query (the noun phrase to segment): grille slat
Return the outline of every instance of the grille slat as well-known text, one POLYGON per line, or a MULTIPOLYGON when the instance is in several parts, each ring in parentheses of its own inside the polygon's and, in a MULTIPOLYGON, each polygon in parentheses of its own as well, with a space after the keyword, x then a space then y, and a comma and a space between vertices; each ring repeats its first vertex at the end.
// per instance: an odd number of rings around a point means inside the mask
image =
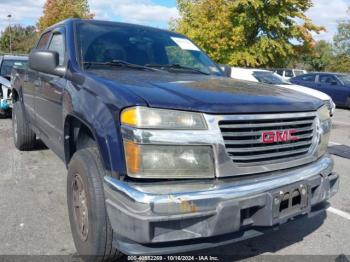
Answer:
MULTIPOLYGON (((224 133, 225 144, 228 145, 236 145, 245 144, 249 145, 254 144, 261 144, 262 142, 261 138, 257 139, 241 140, 232 140, 226 139, 226 136, 224 132, 223 135, 224 133)), ((309 134, 302 135, 298 135, 299 139, 311 138, 313 137, 313 133, 309 133, 309 134)))
POLYGON ((223 124, 219 126, 222 128, 248 128, 267 127, 279 127, 282 125, 280 124, 292 126, 296 125, 307 124, 313 124, 313 120, 303 120, 305 121, 300 121, 282 122, 276 122, 278 121, 271 123, 259 123, 253 124, 255 123, 241 124, 223 124))
POLYGON ((298 114, 283 117, 282 115, 276 115, 276 117, 257 116, 255 119, 250 118, 245 121, 243 116, 236 120, 225 120, 219 121, 219 125, 225 144, 227 153, 233 161, 239 164, 250 165, 258 165, 262 163, 274 163, 294 160, 305 156, 309 153, 313 143, 315 115, 311 115, 298 117, 298 114), (284 141, 281 137, 271 143, 264 143, 262 137, 264 132, 272 131, 277 137, 277 130, 280 135, 284 136, 284 131, 293 130, 293 135, 298 138, 297 140, 289 139, 289 141, 284 141))
POLYGON ((240 153, 256 151, 266 151, 282 149, 292 148, 300 146, 309 146, 313 143, 310 141, 306 141, 308 142, 304 142, 285 144, 280 144, 271 146, 257 147, 239 148, 227 148, 227 152, 232 153, 240 153))
MULTIPOLYGON (((258 131, 248 132, 237 132, 223 131, 223 134, 228 137, 236 137, 253 136, 260 136, 262 130, 258 131)), ((308 127, 304 128, 298 128, 298 132, 313 131, 313 128, 311 127, 308 127)), ((280 130, 283 131, 285 130, 280 130)))
POLYGON ((275 157, 286 156, 302 153, 307 152, 308 150, 308 148, 302 148, 304 149, 295 150, 291 151, 283 152, 272 153, 259 155, 245 156, 234 156, 235 160, 252 160, 267 159, 275 157))

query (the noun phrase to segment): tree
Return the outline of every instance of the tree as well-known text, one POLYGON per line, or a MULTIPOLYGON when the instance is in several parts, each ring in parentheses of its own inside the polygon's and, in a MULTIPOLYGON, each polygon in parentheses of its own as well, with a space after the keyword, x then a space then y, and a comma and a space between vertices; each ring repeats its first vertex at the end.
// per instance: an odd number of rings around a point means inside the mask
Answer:
POLYGON ((44 6, 43 16, 40 17, 37 26, 40 31, 42 31, 46 28, 58 22, 68 18, 81 18, 90 19, 94 17, 90 12, 89 6, 87 0, 47 0, 44 6))
MULTIPOLYGON (((345 55, 350 55, 350 20, 343 20, 338 23, 338 31, 336 35, 334 37, 334 42, 335 52, 340 55, 347 54, 345 55)), ((350 7, 348 10, 348 14, 350 14, 350 7)))
POLYGON ((10 48, 9 49, 10 43, 10 37, 11 39, 11 44, 13 53, 28 53, 33 46, 37 38, 36 28, 33 26, 26 26, 26 27, 19 25, 15 25, 10 27, 8 26, 2 33, 0 39, 0 51, 3 53, 8 53, 10 48))
POLYGON ((307 70, 320 71, 324 71, 334 58, 333 49, 333 45, 323 40, 321 40, 317 42, 316 43, 311 53, 304 56, 303 59, 305 66, 307 70))
POLYGON ((334 57, 326 67, 326 71, 333 72, 339 72, 350 73, 350 56, 345 54, 344 54, 334 57))
POLYGON ((314 25, 308 17, 304 14, 312 5, 311 0, 269 0, 271 1, 262 0, 177 0, 177 4, 180 14, 180 18, 172 22, 171 28, 190 37, 216 61, 220 63, 243 66, 271 67, 284 66, 288 63, 291 58, 308 51, 312 48, 313 43, 312 32, 319 32, 325 28, 314 25))

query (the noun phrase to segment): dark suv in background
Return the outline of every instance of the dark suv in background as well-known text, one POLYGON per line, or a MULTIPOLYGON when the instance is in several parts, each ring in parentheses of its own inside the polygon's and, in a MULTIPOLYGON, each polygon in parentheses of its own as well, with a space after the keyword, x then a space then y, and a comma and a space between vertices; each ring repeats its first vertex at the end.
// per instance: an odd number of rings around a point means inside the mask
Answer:
POLYGON ((0 57, 0 75, 5 78, 9 80, 10 80, 11 76, 11 72, 13 67, 26 67, 28 63, 28 57, 23 55, 17 56, 19 55, 4 55, 0 57))
POLYGON ((306 74, 292 78, 289 82, 318 90, 327 94, 331 97, 336 105, 342 107, 346 107, 350 109, 350 75, 346 74, 330 73, 310 73, 306 74))
POLYGON ((12 102, 11 85, 10 81, 11 79, 11 73, 13 68, 15 67, 19 69, 26 69, 28 62, 28 57, 26 56, 4 55, 0 57, 0 117, 7 117, 11 115, 12 102))

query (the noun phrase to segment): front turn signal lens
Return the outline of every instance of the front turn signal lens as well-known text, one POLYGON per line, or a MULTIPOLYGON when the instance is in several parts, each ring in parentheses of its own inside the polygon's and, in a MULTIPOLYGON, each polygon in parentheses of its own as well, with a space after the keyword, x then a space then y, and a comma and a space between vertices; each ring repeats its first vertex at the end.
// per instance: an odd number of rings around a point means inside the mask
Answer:
POLYGON ((124 144, 126 160, 128 171, 129 172, 133 174, 137 174, 140 172, 141 162, 141 149, 139 145, 134 143, 130 141, 126 141, 124 144))
POLYGON ((138 122, 137 112, 137 108, 135 107, 131 108, 129 108, 123 111, 121 115, 121 123, 125 125, 133 126, 137 126, 138 122))

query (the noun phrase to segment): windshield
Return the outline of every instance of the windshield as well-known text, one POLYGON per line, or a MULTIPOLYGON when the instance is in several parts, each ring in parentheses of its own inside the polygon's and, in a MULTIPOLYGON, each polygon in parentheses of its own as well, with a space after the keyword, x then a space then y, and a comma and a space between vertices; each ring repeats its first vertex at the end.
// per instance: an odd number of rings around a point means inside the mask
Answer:
POLYGON ((255 71, 254 70, 253 75, 259 82, 260 82, 268 84, 277 85, 285 85, 290 84, 284 80, 283 79, 283 78, 278 75, 271 72, 255 71))
POLYGON ((78 23, 77 28, 78 47, 80 52, 80 61, 82 65, 89 64, 89 68, 93 65, 97 66, 114 61, 124 61, 128 63, 143 66, 147 66, 170 70, 169 66, 176 71, 186 71, 186 73, 199 73, 201 72, 214 75, 222 75, 222 72, 213 61, 196 46, 191 41, 184 37, 170 32, 144 27, 129 25, 123 25, 108 23, 78 23), (185 70, 191 68, 196 70, 185 70))
POLYGON ((337 75, 337 77, 341 80, 344 85, 350 85, 350 75, 337 75))
POLYGON ((1 66, 1 70, 0 75, 4 77, 6 76, 10 76, 13 67, 22 68, 26 68, 28 61, 18 60, 3 60, 3 62, 1 66))

